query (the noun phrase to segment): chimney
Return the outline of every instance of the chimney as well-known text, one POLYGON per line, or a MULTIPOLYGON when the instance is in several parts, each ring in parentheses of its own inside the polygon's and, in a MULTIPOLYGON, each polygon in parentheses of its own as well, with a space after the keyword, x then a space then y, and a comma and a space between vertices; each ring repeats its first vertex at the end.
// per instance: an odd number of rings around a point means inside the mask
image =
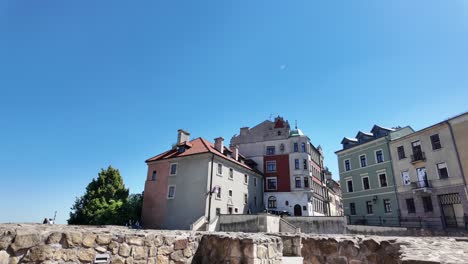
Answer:
POLYGON ((232 152, 232 158, 236 160, 237 161, 239 157, 239 153, 238 146, 236 145, 230 145, 230 148, 232 152))
POLYGON ((216 138, 215 139, 215 149, 222 153, 223 153, 224 147, 224 138, 220 137, 216 138))
POLYGON ((178 132, 177 144, 175 145, 180 145, 182 143, 186 141, 188 142, 189 140, 190 133, 182 129, 179 129, 178 132))
POLYGON ((244 127, 240 128, 240 135, 243 136, 241 135, 246 135, 248 133, 249 127, 244 127))

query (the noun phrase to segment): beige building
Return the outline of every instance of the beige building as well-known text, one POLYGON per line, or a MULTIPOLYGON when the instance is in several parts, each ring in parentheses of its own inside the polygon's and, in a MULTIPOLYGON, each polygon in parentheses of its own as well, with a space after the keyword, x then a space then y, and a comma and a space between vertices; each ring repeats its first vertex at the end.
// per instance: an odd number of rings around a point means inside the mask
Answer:
MULTIPOLYGON (((455 142, 457 152, 462 169, 462 174, 465 180, 465 186, 468 181, 468 113, 463 113, 465 114, 460 115, 449 120, 449 124, 452 131, 453 138, 455 142)), ((467 190, 468 186, 464 189, 467 190)), ((468 197, 468 191, 467 194, 468 197)))
POLYGON ((456 142, 464 145, 463 150, 467 152, 468 139, 467 114, 459 116, 439 123, 394 140, 390 141, 390 150, 393 162, 393 167, 397 191, 397 197, 400 209, 401 225, 410 225, 415 223, 414 218, 421 217, 427 227, 459 227, 464 226, 464 213, 468 211, 467 195, 465 191, 466 183, 461 165, 464 161, 468 165, 468 161, 466 152, 459 158, 456 142), (456 134, 452 132, 452 124, 456 126, 456 134))

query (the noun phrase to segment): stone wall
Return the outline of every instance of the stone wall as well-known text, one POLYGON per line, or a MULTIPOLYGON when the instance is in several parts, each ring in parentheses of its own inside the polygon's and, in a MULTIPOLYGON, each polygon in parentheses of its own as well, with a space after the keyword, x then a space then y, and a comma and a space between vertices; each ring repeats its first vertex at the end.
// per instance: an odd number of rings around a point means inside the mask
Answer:
POLYGON ((240 234, 232 235, 225 233, 212 234, 204 232, 141 230, 134 230, 121 227, 93 227, 50 225, 0 225, 0 264, 33 263, 93 263, 97 254, 108 254, 111 263, 129 263, 156 263, 160 264, 169 263, 224 263, 228 260, 232 263, 266 263, 258 260, 267 260, 271 263, 281 263, 282 247, 281 239, 277 237, 267 237, 257 234, 240 234))

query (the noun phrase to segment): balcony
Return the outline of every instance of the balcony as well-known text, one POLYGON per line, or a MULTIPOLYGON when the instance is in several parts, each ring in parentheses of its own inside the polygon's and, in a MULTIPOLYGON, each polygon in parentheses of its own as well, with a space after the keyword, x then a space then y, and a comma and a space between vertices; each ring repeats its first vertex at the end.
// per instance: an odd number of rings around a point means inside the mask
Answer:
POLYGON ((413 190, 413 193, 431 193, 432 191, 432 182, 429 180, 421 180, 423 181, 419 181, 411 182, 411 186, 413 190))
POLYGON ((423 162, 426 160, 425 153, 426 152, 416 152, 411 155, 411 163, 416 164, 414 163, 423 162))

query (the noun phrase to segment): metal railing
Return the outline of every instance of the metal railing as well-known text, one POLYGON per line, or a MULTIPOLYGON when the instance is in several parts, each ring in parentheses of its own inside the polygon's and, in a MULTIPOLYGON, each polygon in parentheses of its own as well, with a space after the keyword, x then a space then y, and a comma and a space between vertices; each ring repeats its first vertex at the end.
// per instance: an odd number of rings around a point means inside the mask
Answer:
POLYGON ((466 229, 465 220, 467 220, 462 217, 418 217, 388 217, 372 216, 368 216, 346 215, 347 219, 348 225, 359 225, 376 226, 397 227, 418 228, 431 229, 435 229, 439 230, 444 229, 466 229))
POLYGON ((426 188, 432 188, 432 183, 431 181, 426 179, 426 180, 417 181, 413 182, 411 182, 411 187, 412 185, 413 189, 426 188))
POLYGON ((425 152, 420 151, 422 152, 416 152, 411 155, 411 162, 425 161, 426 160, 425 153, 425 152))

